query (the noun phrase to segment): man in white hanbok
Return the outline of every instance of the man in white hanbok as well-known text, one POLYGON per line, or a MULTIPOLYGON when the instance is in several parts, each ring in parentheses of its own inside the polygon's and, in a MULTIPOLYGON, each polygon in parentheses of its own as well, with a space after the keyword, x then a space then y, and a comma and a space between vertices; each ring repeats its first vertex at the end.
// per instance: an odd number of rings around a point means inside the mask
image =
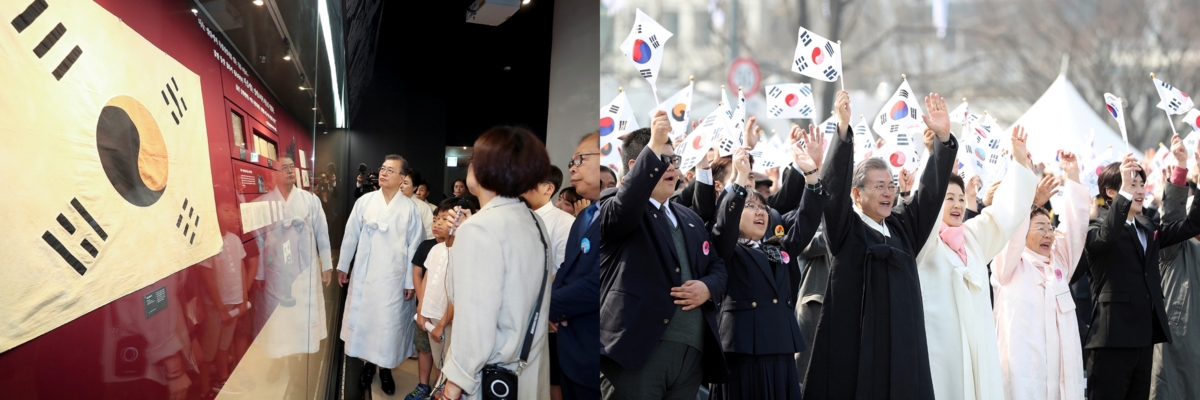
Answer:
POLYGON ((395 393, 395 383, 389 371, 415 352, 414 337, 415 294, 411 271, 411 258, 426 235, 419 211, 414 201, 400 194, 400 186, 410 171, 408 163, 398 155, 388 155, 379 173, 379 190, 367 193, 358 199, 348 219, 338 263, 339 285, 350 284, 344 310, 341 335, 347 355, 360 358, 366 361, 359 386, 366 390, 373 380, 376 366, 380 367, 381 388, 390 396, 395 393), (350 266, 353 258, 355 271, 351 275, 350 266))
POLYGON ((288 391, 294 393, 303 392, 307 380, 308 355, 317 353, 326 337, 324 296, 318 279, 329 275, 317 272, 332 271, 331 255, 327 221, 320 199, 312 193, 297 188, 295 164, 291 157, 285 156, 280 159, 280 171, 276 172, 276 187, 256 201, 274 202, 278 205, 279 219, 267 227, 258 241, 260 258, 257 279, 262 281, 261 302, 256 317, 262 321, 261 342, 268 356, 275 360, 271 373, 271 377, 287 368, 289 380, 288 391))

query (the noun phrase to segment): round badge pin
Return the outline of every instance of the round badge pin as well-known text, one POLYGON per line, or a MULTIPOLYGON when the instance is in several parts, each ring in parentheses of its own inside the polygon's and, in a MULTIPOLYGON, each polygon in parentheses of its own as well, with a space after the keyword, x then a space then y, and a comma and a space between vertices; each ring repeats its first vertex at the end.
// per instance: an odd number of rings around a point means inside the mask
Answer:
POLYGON ((708 255, 710 251, 710 245, 708 241, 704 241, 702 246, 702 250, 704 254, 704 255, 708 255))
POLYGON ((580 245, 583 252, 586 254, 590 252, 590 242, 588 238, 583 238, 580 245))
POLYGON ((1056 279, 1059 281, 1062 281, 1063 277, 1063 275, 1060 269, 1056 269, 1055 272, 1056 279))
POLYGON ((775 227, 775 232, 776 236, 784 236, 784 227, 781 225, 777 225, 776 229, 775 227))
POLYGON ((786 251, 781 251, 782 260, 785 264, 790 262, 790 257, 786 251))

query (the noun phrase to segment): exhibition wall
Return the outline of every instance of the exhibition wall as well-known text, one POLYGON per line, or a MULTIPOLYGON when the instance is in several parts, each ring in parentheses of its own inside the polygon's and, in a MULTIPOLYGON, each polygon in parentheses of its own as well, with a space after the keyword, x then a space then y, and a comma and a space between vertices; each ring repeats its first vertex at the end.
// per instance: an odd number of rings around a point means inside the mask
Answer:
MULTIPOLYGON (((0 197, 0 224, 10 228, 0 235, 0 351, 0 392, 6 398, 35 399, 92 398, 167 398, 169 373, 181 365, 191 378, 187 398, 196 398, 211 391, 197 382, 213 345, 205 329, 231 327, 233 340, 217 340, 231 361, 261 353, 275 359, 327 351, 324 293, 311 257, 312 249, 300 248, 272 232, 283 229, 282 202, 277 186, 293 175, 300 190, 313 190, 314 128, 294 118, 256 76, 236 50, 184 0, 19 0, 0 3, 0 72, 7 84, 0 97, 0 165, 11 176, 9 194, 0 197), (213 324, 227 317, 205 304, 238 291, 250 305, 241 318, 225 324, 213 324), (294 343, 268 343, 264 338, 285 327, 294 343), (242 267, 236 285, 220 272, 223 265, 242 267), (295 322, 284 326, 275 315, 285 308, 295 322), (288 154, 294 161, 294 171, 279 166, 288 154)), ((244 393, 265 389, 234 369, 228 383, 244 393)), ((291 379, 289 390, 313 392, 308 378, 291 379)), ((303 221, 306 229, 316 229, 317 221, 303 221)), ((308 364, 321 357, 288 362, 308 364)))

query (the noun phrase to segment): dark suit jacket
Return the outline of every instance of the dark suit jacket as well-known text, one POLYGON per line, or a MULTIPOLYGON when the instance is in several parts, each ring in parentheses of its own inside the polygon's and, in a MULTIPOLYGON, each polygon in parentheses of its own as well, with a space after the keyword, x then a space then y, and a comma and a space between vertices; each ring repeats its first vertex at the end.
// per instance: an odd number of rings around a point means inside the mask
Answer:
POLYGON ((564 259, 552 285, 549 319, 555 322, 567 321, 567 326, 559 326, 557 341, 560 365, 563 372, 570 380, 598 390, 599 386, 599 310, 599 264, 600 222, 598 218, 581 236, 580 231, 585 222, 582 213, 574 221, 567 242, 564 259), (585 237, 589 242, 590 249, 585 253, 580 246, 585 237))
MULTIPOLYGON (((677 307, 670 293, 672 287, 683 286, 678 258, 668 224, 650 202, 651 193, 669 166, 646 147, 617 188, 609 189, 602 193, 599 222, 601 226, 600 263, 600 354, 611 359, 626 370, 641 369, 659 342, 677 307)), ((678 221, 686 242, 693 280, 704 282, 711 294, 711 300, 701 306, 707 324, 703 351, 704 383, 723 383, 729 374, 718 340, 717 323, 718 302, 726 295, 726 270, 723 262, 711 246, 702 220, 691 210, 678 204, 667 201, 678 221)))
POLYGON ((771 262, 763 251, 737 244, 741 234, 739 229, 747 194, 746 189, 739 186, 721 203, 712 233, 717 253, 724 259, 729 277, 725 299, 721 307, 720 334, 723 349, 727 352, 757 355, 780 354, 790 355, 804 350, 806 346, 798 324, 793 316, 796 302, 795 283, 799 282, 798 256, 815 234, 822 218, 822 212, 829 196, 824 192, 809 192, 787 225, 780 245, 785 262, 778 264, 771 262))
MULTIPOLYGON (((1169 341, 1159 266, 1159 249, 1186 241, 1200 233, 1200 208, 1194 203, 1185 220, 1159 224, 1145 216, 1137 216, 1133 222, 1145 235, 1147 248, 1143 250, 1134 227, 1125 223, 1132 201, 1117 195, 1112 204, 1091 223, 1084 253, 1091 278, 1091 289, 1095 305, 1085 347, 1089 349, 1108 347, 1129 348, 1143 347, 1169 341)), ((1179 191, 1165 191, 1169 195, 1179 191)), ((1176 200, 1168 197, 1163 201, 1176 200)))
POLYGON ((684 188, 676 192, 669 200, 680 204, 693 210, 706 224, 711 220, 716 208, 716 194, 712 185, 693 180, 684 188))

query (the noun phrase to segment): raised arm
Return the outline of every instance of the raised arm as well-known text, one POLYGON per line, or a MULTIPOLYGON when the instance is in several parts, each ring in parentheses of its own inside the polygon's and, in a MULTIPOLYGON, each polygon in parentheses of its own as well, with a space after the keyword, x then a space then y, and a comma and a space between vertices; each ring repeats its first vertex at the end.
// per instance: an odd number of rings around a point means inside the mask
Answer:
POLYGON ((805 193, 800 203, 785 235, 782 244, 785 250, 798 255, 809 243, 815 235, 821 221, 823 211, 829 199, 829 195, 821 186, 817 174, 823 165, 824 135, 819 132, 811 131, 807 132, 801 131, 805 144, 803 151, 793 151, 795 166, 810 174, 804 176, 805 193))
POLYGON ((1076 166, 1073 177, 1069 173, 1065 185, 1065 209, 1060 212, 1060 220, 1054 247, 1054 257, 1060 260, 1065 266, 1068 271, 1068 275, 1073 277, 1080 262, 1087 237, 1091 199, 1087 188, 1078 181, 1078 170, 1076 166))
POLYGON ((949 132, 949 120, 944 100, 935 93, 925 99, 929 116, 923 116, 928 127, 937 136, 926 169, 922 174, 919 190, 914 194, 911 202, 903 203, 893 211, 893 216, 897 217, 901 223, 914 239, 913 246, 918 249, 924 246, 925 242, 940 219, 940 211, 956 157, 958 145, 957 141, 949 132))
POLYGON ((825 159, 827 167, 821 172, 821 181, 830 196, 823 213, 826 225, 825 238, 830 254, 840 254, 843 244, 849 234, 855 214, 851 192, 853 171, 855 167, 853 160, 853 133, 849 125, 850 107, 848 92, 842 91, 837 94, 835 106, 839 119, 836 138, 830 145, 825 159))
MULTIPOLYGON (((1160 244, 1160 248, 1176 245, 1194 237, 1200 233, 1200 209, 1193 201, 1193 205, 1188 212, 1187 218, 1181 221, 1168 222, 1164 217, 1160 228, 1162 240, 1160 244)), ((1174 169, 1168 188, 1178 188, 1182 190, 1170 190, 1165 193, 1163 203, 1186 201, 1187 190, 1186 186, 1187 168, 1181 166, 1174 169)), ((1172 138, 1172 154, 1176 156, 1179 165, 1186 165, 1186 153, 1183 145, 1177 134, 1172 138)))
POLYGON ((654 189, 661 178, 667 171, 669 166, 660 156, 661 149, 668 142, 667 133, 670 129, 665 112, 660 110, 655 116, 652 124, 650 141, 643 149, 620 183, 615 197, 605 202, 600 208, 599 222, 601 223, 602 240, 618 241, 632 233, 641 223, 641 216, 645 211, 654 189))
MULTIPOLYGON (((1090 256, 1104 254, 1115 245, 1122 235, 1122 226, 1126 221, 1132 202, 1132 198, 1127 198, 1123 195, 1118 195, 1113 198, 1112 202, 1106 211, 1103 211, 1103 220, 1100 224, 1090 227, 1085 249, 1090 256)), ((1135 171, 1140 169, 1138 162, 1129 152, 1124 158, 1120 167, 1120 171, 1122 179, 1122 187, 1126 186, 1125 183, 1135 171)))
MULTIPOLYGON (((1032 170, 1026 147, 1027 135, 1021 125, 1016 125, 1012 132, 1012 143, 1014 159, 1020 166, 1009 168, 992 206, 982 211, 980 216, 964 223, 963 225, 967 234, 979 247, 984 259, 991 259, 1003 250, 1009 238, 1016 232, 1023 220, 1028 219, 1030 205, 1034 202, 1037 179, 1032 170)), ((1051 177, 1044 192, 1052 196, 1055 181, 1051 177)))
POLYGON ((735 256, 735 250, 740 234, 740 223, 747 195, 746 183, 750 180, 748 173, 750 169, 746 149, 739 148, 734 151, 732 167, 739 172, 740 182, 735 182, 733 190, 722 198, 721 203, 717 210, 711 233, 716 252, 727 266, 735 256))

